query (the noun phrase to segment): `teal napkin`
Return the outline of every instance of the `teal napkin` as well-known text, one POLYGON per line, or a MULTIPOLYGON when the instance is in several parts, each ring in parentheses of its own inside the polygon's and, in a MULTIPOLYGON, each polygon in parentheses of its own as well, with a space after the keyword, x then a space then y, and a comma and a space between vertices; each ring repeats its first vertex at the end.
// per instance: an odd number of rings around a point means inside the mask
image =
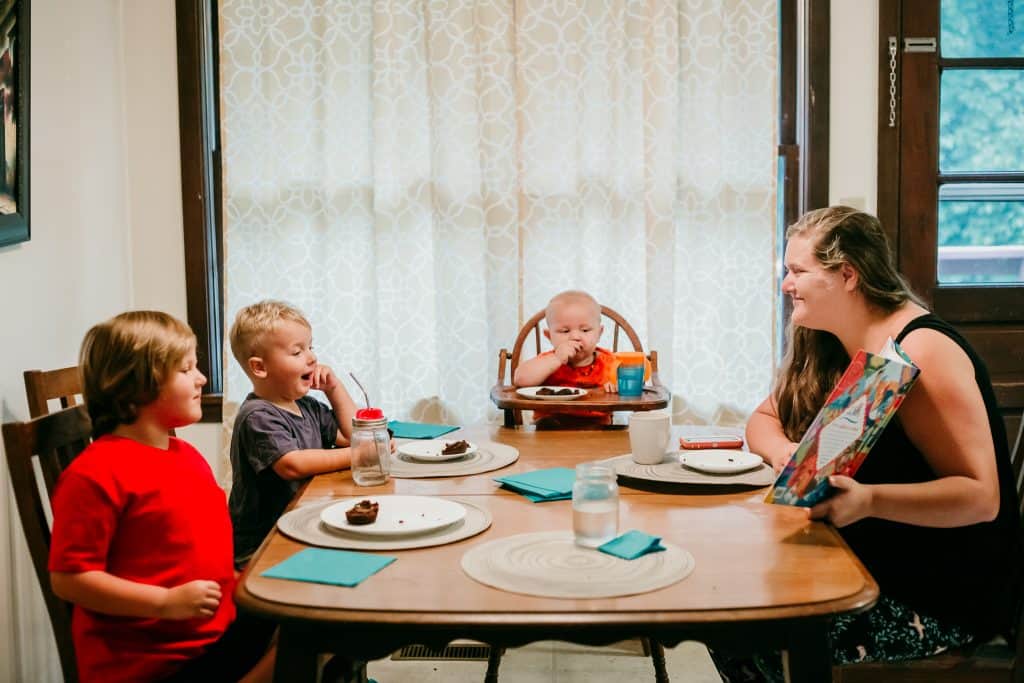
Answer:
POLYGON ((533 502, 544 502, 570 499, 575 478, 574 470, 567 468, 550 468, 500 477, 493 479, 505 487, 522 494, 533 502))
POLYGON ((351 587, 355 586, 394 561, 395 557, 347 551, 316 548, 308 548, 293 555, 284 561, 263 572, 261 575, 267 577, 351 587))
POLYGON ((388 422, 388 428, 392 430, 394 437, 399 438, 424 439, 433 439, 458 429, 458 426, 444 425, 410 422, 405 422, 394 420, 388 422))
POLYGON ((637 559, 645 554, 667 550, 660 542, 660 537, 653 536, 636 530, 631 530, 598 547, 599 551, 627 560, 637 559))

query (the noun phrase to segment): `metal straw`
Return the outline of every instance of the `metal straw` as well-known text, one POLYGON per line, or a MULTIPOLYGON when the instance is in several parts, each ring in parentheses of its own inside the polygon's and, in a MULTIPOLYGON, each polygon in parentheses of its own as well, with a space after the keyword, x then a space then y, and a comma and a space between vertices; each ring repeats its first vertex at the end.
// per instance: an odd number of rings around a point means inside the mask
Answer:
POLYGON ((349 372, 350 376, 357 385, 363 394, 366 408, 370 408, 370 404, 368 399, 368 395, 365 389, 358 379, 354 375, 353 373, 349 372))

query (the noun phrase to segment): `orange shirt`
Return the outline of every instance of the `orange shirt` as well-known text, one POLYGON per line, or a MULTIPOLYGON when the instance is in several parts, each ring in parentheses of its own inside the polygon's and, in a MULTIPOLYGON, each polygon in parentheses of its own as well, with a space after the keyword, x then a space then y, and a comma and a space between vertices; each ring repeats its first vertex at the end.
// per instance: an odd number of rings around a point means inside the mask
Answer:
MULTIPOLYGON (((607 382, 617 382, 617 373, 618 361, 612 353, 602 348, 596 348, 593 362, 584 366, 575 367, 568 365, 562 365, 544 380, 544 385, 592 388, 603 388, 607 382)), ((560 409, 556 411, 545 411, 535 410, 533 419, 535 423, 545 419, 566 416, 575 421, 580 420, 589 424, 600 425, 611 424, 612 413, 608 412, 585 410, 560 409)), ((541 353, 541 356, 553 355, 553 351, 541 353)))

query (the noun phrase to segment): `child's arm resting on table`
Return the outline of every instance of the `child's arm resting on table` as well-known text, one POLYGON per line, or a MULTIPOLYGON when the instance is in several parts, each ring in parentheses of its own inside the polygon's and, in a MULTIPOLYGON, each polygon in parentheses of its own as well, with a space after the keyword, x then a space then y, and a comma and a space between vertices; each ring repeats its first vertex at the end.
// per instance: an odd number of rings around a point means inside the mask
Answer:
POLYGON ((572 357, 579 351, 580 342, 565 342, 555 348, 553 353, 540 355, 518 365, 514 374, 513 381, 514 386, 535 386, 541 384, 561 366, 567 364, 572 357))
POLYGON ((339 448, 337 449, 304 449, 294 450, 284 454, 273 463, 272 468, 277 475, 286 480, 302 479, 311 476, 335 471, 351 467, 351 448, 339 448))
POLYGON ((51 585, 56 595, 62 599, 89 610, 109 615, 177 620, 213 617, 219 605, 222 597, 219 583, 208 580, 196 580, 170 588, 139 583, 120 578, 103 571, 96 570, 77 573, 50 572, 51 585))

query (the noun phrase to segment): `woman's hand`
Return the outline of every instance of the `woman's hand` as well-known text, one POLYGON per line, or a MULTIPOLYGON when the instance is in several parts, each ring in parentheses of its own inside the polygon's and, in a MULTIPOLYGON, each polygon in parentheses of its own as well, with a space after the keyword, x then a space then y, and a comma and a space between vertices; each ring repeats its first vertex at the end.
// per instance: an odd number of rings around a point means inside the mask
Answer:
POLYGON ((222 597, 220 586, 217 582, 206 580, 196 580, 167 589, 164 599, 159 607, 160 618, 174 620, 181 620, 195 618, 210 618, 215 614, 222 597))
POLYGON ((828 519, 837 527, 844 527, 871 515, 872 497, 872 487, 860 483, 849 477, 841 475, 834 475, 829 477, 829 484, 838 490, 831 498, 811 508, 810 519, 828 519))

